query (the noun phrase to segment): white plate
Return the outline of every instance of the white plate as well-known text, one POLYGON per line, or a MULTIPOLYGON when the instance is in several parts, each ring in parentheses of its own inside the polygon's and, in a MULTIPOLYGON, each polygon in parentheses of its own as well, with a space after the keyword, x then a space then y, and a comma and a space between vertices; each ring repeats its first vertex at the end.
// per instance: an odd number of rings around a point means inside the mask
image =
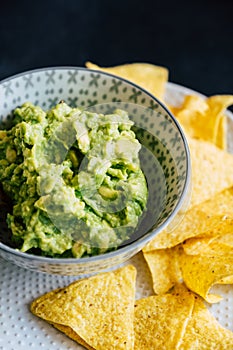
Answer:
MULTIPOLYGON (((5 261, 0 258, 0 350, 36 350, 40 349, 47 350, 62 350, 85 349, 73 341, 44 321, 32 315, 29 310, 29 306, 32 300, 44 293, 56 288, 65 286, 74 281, 77 277, 49 275, 34 272, 20 268, 5 261)), ((213 314, 222 325, 233 331, 233 286, 227 285, 225 286, 217 286, 213 288, 213 291, 223 296, 224 299, 219 303, 211 306, 210 309, 213 314)), ((141 252, 128 261, 137 267, 137 287, 136 298, 146 297, 153 294, 150 274, 141 252)), ((196 93, 194 91, 172 83, 168 83, 166 94, 166 102, 173 105, 179 104, 183 100, 184 95, 196 93)), ((230 134, 233 135, 233 118, 230 127, 230 134)), ((231 118, 229 112, 228 117, 231 118)))

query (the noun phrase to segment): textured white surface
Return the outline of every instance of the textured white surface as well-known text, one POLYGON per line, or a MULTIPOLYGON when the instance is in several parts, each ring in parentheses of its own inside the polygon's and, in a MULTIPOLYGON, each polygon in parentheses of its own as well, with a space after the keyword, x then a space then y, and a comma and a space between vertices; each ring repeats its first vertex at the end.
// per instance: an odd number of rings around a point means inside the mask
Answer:
MULTIPOLYGON (((0 257, 0 350, 27 350, 31 349, 54 350, 84 349, 74 342, 45 322, 31 314, 29 310, 30 303, 37 297, 44 293, 56 288, 65 286, 77 279, 76 277, 55 275, 49 275, 23 269, 3 260, 0 257)), ((220 323, 227 328, 233 331, 233 285, 215 286, 213 291, 223 296, 223 300, 219 303, 211 306, 210 310, 220 323)), ((150 274, 145 262, 141 253, 140 253, 127 262, 132 263, 137 269, 137 278, 136 299, 153 294, 150 274)), ((190 91, 169 83, 167 94, 167 102, 173 103, 180 102, 185 93, 190 93, 190 91)))

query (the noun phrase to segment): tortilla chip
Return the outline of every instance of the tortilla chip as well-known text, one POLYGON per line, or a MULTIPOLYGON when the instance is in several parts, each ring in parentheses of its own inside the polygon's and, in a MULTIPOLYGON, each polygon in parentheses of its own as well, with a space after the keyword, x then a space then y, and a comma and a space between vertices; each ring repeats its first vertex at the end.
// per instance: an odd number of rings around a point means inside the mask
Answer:
POLYGON ((229 106, 233 104, 233 95, 221 95, 213 96, 209 98, 205 99, 203 97, 196 95, 189 95, 184 98, 183 104, 179 107, 172 110, 178 120, 188 135, 194 138, 197 138, 208 141, 224 149, 226 148, 226 119, 223 113, 225 109, 229 106))
POLYGON ((184 98, 183 105, 177 110, 187 110, 195 112, 198 112, 204 116, 208 109, 207 99, 206 99, 199 95, 186 95, 184 98))
MULTIPOLYGON (((185 95, 182 105, 173 109, 173 112, 186 133, 191 137, 197 138, 201 138, 203 132, 201 126, 206 122, 207 124, 206 116, 205 116, 208 111, 208 105, 206 101, 202 96, 194 95, 185 95)), ((206 132, 206 125, 203 126, 206 132)), ((209 130, 207 130, 207 135, 209 135, 209 130)), ((204 135, 204 139, 206 139, 206 135, 204 135)))
POLYGON ((112 272, 102 273, 88 278, 77 281, 64 288, 55 290, 40 297, 31 304, 31 310, 33 314, 47 321, 63 331, 82 344, 88 345, 90 349, 133 349, 134 339, 133 325, 134 309, 136 269, 131 265, 127 266, 112 272), (74 338, 74 333, 78 336, 74 338))
POLYGON ((179 254, 179 247, 175 247, 171 249, 164 249, 151 251, 147 252, 143 252, 144 257, 147 263, 151 273, 152 277, 153 285, 153 289, 156 295, 163 294, 167 292, 177 283, 182 279, 182 275, 180 269, 178 256, 179 254))
POLYGON ((206 141, 198 140, 190 138, 188 140, 191 154, 192 168, 192 191, 191 202, 190 207, 197 205, 209 199, 218 193, 224 190, 233 186, 233 155, 224 151, 220 149, 214 145, 206 141))
POLYGON ((187 212, 180 224, 172 231, 170 232, 166 229, 160 233, 151 241, 143 248, 143 253, 155 250, 156 249, 162 249, 171 248, 181 243, 191 237, 197 236, 213 228, 218 225, 220 220, 224 220, 226 216, 220 215, 212 216, 207 213, 209 212, 203 212, 199 210, 199 207, 195 207, 187 212))
POLYGON ((233 212, 233 187, 230 188, 225 190, 217 194, 209 200, 202 203, 198 208, 204 212, 208 213, 208 215, 225 215, 231 217, 233 212))
POLYGON ((209 107, 212 111, 214 115, 217 115, 223 112, 224 112, 225 109, 233 104, 233 95, 215 95, 208 98, 207 101, 209 107))
POLYGON ((197 255, 199 254, 212 256, 210 255, 224 255, 227 253, 232 253, 233 255, 233 233, 229 233, 231 234, 227 234, 222 237, 195 238, 193 239, 187 240, 183 245, 185 253, 189 255, 197 255))
POLYGON ((212 315, 208 310, 200 298, 195 299, 192 315, 188 322, 184 336, 182 340, 182 343, 179 349, 182 350, 192 349, 195 350, 201 349, 216 350, 229 350, 233 348, 233 333, 229 330, 222 327, 212 315))
POLYGON ((89 346, 75 331, 71 328, 70 327, 55 323, 51 323, 52 325, 60 331, 67 335, 70 338, 83 346, 89 350, 95 350, 94 348, 89 346))
POLYGON ((154 349, 152 350, 178 349, 185 331, 186 326, 191 315, 194 303, 194 296, 186 290, 181 290, 175 294, 167 294, 160 296, 152 296, 142 299, 136 301, 135 308, 134 331, 135 329, 135 350, 145 350, 154 349))
POLYGON ((154 95, 159 99, 163 99, 165 91, 166 84, 168 80, 168 71, 166 68, 146 63, 136 63, 126 64, 118 66, 105 68, 97 66, 97 65, 90 62, 86 62, 86 67, 92 69, 98 70, 113 74, 120 77, 124 78, 136 84, 149 91, 153 95, 154 95))
POLYGON ((233 254, 233 219, 229 218, 224 219, 226 220, 221 220, 216 226, 213 230, 209 230, 205 232, 205 235, 201 235, 197 237, 186 240, 183 244, 183 248, 185 253, 189 255, 196 255, 200 254, 205 255, 218 255, 233 254))
POLYGON ((185 240, 189 238, 194 237, 214 228, 215 226, 219 225, 219 221, 225 220, 225 216, 231 216, 233 212, 233 188, 229 188, 217 194, 209 200, 203 202, 187 211, 185 215, 183 216, 183 220, 171 231, 167 228, 161 232, 150 242, 144 247, 143 251, 146 252, 156 249, 161 249, 170 248, 181 243, 185 240))
POLYGON ((219 121, 219 124, 217 130, 216 142, 216 146, 217 146, 222 149, 226 150, 227 148, 227 121, 225 115, 221 115, 221 117, 219 121))
POLYGON ((207 302, 212 303, 218 302, 222 299, 219 295, 209 294, 210 288, 224 278, 233 275, 233 253, 228 253, 224 255, 211 256, 207 255, 189 255, 184 252, 180 254, 180 265, 184 282, 188 288, 197 294, 203 297, 207 302))
POLYGON ((232 276, 228 276, 223 278, 218 281, 218 284, 233 284, 233 274, 232 276))

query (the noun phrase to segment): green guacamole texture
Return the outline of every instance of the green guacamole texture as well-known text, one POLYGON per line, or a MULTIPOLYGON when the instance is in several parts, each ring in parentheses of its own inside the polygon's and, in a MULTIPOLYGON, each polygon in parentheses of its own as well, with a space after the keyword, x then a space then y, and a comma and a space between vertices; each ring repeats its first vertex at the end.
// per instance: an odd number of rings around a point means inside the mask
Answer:
POLYGON ((11 128, 4 130, 0 130, 0 182, 5 193, 11 200, 13 205, 12 212, 7 214, 7 223, 12 233, 12 239, 18 250, 50 257, 82 257, 96 255, 115 249, 132 236, 146 208, 148 194, 147 183, 140 166, 139 153, 141 146, 132 129, 133 123, 129 118, 126 112, 122 110, 116 110, 111 114, 101 114, 70 107, 63 101, 47 112, 28 102, 14 110, 11 128))

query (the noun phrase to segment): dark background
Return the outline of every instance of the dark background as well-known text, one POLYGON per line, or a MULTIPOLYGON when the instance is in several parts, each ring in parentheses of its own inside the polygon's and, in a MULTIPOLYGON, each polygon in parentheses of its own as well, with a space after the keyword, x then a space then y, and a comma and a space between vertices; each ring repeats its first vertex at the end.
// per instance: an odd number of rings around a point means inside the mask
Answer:
POLYGON ((93 0, 0 0, 0 80, 13 74, 30 69, 48 66, 63 65, 82 66, 88 60, 103 66, 108 66, 137 61, 148 62, 169 67, 171 81, 190 87, 208 95, 220 93, 233 93, 233 0, 201 0, 191 1, 185 0, 169 1, 93 0))

